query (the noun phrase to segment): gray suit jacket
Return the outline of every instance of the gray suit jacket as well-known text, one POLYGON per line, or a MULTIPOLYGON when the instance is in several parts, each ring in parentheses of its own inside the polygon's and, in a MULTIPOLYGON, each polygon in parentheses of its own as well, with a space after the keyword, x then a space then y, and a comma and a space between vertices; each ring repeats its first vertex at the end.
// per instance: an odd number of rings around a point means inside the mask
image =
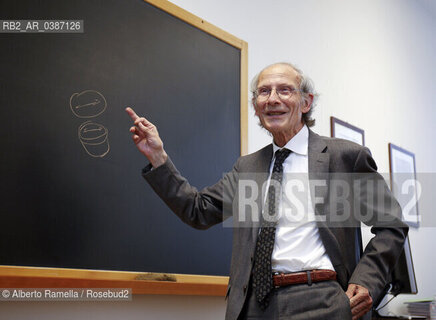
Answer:
MULTIPOLYGON (((401 251, 408 229, 401 221, 401 208, 393 198, 382 177, 378 174, 376 165, 368 149, 348 141, 324 137, 309 131, 309 179, 313 180, 324 181, 325 186, 314 189, 312 196, 323 199, 322 203, 315 204, 315 214, 323 219, 317 222, 321 239, 337 273, 338 281, 345 291, 350 282, 369 288, 372 297, 375 301, 385 288, 387 278, 401 251), (348 197, 352 205, 346 210, 344 205, 335 201, 335 196, 331 196, 331 186, 338 176, 352 183, 356 180, 365 184, 356 191, 352 190, 348 197), (360 231, 360 221, 373 226, 370 231, 376 235, 367 246, 361 258, 356 257, 356 232, 360 231), (331 222, 329 217, 347 211, 352 212, 340 223, 331 222), (379 183, 382 188, 372 188, 373 182, 379 183)), ((190 185, 186 179, 182 177, 170 160, 154 170, 144 169, 143 176, 162 199, 184 222, 198 229, 205 229, 224 220, 230 215, 239 216, 239 207, 235 199, 238 199, 238 181, 243 177, 252 176, 259 186, 267 179, 273 152, 272 144, 254 153, 239 158, 235 164, 232 171, 228 173, 216 184, 199 191, 190 185)), ((259 224, 237 225, 233 230, 233 243, 229 282, 227 294, 228 299, 226 319, 237 319, 242 309, 247 294, 259 224)), ((257 200, 260 209, 263 197, 259 196, 257 200)))

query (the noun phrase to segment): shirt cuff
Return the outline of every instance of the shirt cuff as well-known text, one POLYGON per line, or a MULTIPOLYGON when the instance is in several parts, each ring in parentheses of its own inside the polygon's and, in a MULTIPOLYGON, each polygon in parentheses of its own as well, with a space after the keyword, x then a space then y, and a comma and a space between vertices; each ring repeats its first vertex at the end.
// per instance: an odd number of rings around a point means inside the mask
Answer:
POLYGON ((154 176, 158 176, 170 168, 170 170, 177 171, 171 161, 169 157, 168 157, 166 161, 162 164, 155 168, 153 167, 151 163, 150 163, 142 169, 142 174, 143 178, 147 179, 146 177, 154 176))
POLYGON ((142 176, 145 177, 145 175, 154 169, 151 163, 150 163, 142 169, 142 176))

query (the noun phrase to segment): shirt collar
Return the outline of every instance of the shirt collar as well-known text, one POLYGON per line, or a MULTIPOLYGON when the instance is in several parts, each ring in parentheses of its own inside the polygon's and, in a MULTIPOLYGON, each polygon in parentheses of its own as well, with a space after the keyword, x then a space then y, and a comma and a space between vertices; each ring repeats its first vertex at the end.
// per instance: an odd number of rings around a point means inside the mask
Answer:
MULTIPOLYGON (((308 145, 309 131, 306 125, 303 125, 302 129, 290 140, 289 140, 283 148, 286 148, 290 150, 294 153, 306 156, 308 153, 308 145)), ((279 147, 273 142, 273 147, 274 155, 277 150, 281 149, 283 149, 279 147)))

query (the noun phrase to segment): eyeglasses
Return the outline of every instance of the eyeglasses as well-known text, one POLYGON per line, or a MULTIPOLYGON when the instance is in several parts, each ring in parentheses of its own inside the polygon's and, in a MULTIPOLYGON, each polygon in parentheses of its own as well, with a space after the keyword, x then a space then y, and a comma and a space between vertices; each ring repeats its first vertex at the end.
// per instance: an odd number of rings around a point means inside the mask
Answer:
POLYGON ((262 87, 255 90, 255 97, 259 100, 268 100, 271 95, 274 89, 278 96, 281 100, 285 100, 291 98, 296 92, 300 92, 301 91, 291 87, 286 87, 272 88, 262 87))

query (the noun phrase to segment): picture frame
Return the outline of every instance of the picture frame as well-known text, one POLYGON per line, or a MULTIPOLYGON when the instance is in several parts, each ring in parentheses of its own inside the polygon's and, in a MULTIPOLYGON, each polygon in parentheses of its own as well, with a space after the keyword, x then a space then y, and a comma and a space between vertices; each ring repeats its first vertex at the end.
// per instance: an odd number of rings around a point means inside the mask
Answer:
POLYGON ((415 154, 392 143, 388 143, 389 155, 389 160, 390 180, 391 190, 403 209, 403 221, 412 227, 417 228, 419 227, 420 219, 418 208, 419 188, 416 177, 416 173, 415 154))
POLYGON ((347 140, 357 143, 363 146, 365 146, 364 130, 357 127, 335 117, 331 116, 331 137, 341 138, 347 140))

